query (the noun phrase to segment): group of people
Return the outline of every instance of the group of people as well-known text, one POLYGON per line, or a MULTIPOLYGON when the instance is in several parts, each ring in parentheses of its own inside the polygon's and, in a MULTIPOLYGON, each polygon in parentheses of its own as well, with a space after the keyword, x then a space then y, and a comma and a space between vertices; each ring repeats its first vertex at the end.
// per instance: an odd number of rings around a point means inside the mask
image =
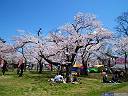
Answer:
MULTIPOLYGON (((17 69, 17 74, 20 78, 23 74, 24 68, 24 64, 23 59, 19 59, 18 63, 17 66, 18 64, 17 69)), ((2 75, 5 75, 5 72, 8 71, 7 65, 8 65, 6 60, 2 59, 0 59, 0 66, 2 70, 2 75)))
MULTIPOLYGON (((66 78, 63 78, 65 77, 60 74, 57 74, 55 77, 50 79, 49 81, 52 81, 54 83, 66 83, 66 78)), ((73 73, 71 77, 71 82, 74 84, 78 83, 78 74, 77 73, 73 73)))
POLYGON ((103 83, 121 83, 121 81, 119 79, 120 77, 117 70, 113 71, 111 80, 110 80, 108 75, 106 71, 103 70, 102 72, 103 78, 103 83))

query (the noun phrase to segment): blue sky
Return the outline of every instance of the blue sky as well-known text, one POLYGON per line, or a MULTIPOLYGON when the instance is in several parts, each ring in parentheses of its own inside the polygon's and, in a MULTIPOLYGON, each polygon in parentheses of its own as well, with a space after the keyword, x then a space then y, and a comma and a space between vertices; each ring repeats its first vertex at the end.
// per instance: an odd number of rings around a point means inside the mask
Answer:
POLYGON ((72 22, 73 20, 73 16, 78 12, 86 12, 95 14, 98 19, 102 22, 103 26, 107 28, 112 31, 115 31, 114 28, 116 24, 115 20, 117 16, 118 16, 123 12, 128 10, 128 0, 0 0, 0 37, 4 38, 8 43, 10 41, 12 36, 17 35, 18 35, 16 31, 18 29, 20 29, 28 31, 34 33, 38 32, 37 31, 40 27, 44 30, 41 31, 44 32, 46 35, 47 33, 47 32, 56 28, 68 22, 72 22))

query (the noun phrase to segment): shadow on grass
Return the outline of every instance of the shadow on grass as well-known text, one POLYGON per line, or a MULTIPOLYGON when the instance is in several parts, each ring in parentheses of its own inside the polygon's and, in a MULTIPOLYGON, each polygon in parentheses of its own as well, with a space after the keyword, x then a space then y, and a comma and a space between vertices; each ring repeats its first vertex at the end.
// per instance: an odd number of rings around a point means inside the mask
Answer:
POLYGON ((51 78, 53 78, 56 74, 56 72, 46 71, 41 72, 43 73, 39 73, 35 71, 31 71, 30 74, 25 73, 23 77, 25 78, 34 80, 36 82, 31 82, 34 83, 40 83, 44 81, 46 82, 47 81, 51 78))
MULTIPOLYGON (((16 75, 16 73, 11 71, 6 71, 4 76, 12 76, 16 75)), ((2 71, 0 71, 0 76, 2 76, 2 71)))

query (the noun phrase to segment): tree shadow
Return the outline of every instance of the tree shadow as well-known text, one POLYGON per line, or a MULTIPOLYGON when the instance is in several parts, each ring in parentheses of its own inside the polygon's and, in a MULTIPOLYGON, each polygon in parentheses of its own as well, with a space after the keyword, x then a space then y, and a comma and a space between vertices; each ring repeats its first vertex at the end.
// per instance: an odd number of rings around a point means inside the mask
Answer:
POLYGON ((49 79, 54 77, 56 73, 54 72, 48 71, 44 71, 41 73, 36 72, 32 71, 32 72, 29 73, 31 74, 25 74, 24 77, 26 78, 33 79, 35 81, 31 83, 34 83, 32 84, 44 82, 45 80, 45 82, 49 80, 49 79))

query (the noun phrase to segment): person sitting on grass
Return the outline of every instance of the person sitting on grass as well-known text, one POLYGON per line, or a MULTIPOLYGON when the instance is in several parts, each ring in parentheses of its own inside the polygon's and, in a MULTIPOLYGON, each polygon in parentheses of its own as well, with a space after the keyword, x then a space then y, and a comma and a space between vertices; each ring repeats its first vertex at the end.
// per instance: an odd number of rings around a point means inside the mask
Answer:
POLYGON ((119 74, 117 70, 112 74, 112 82, 115 83, 121 83, 119 79, 119 74))
POLYGON ((54 78, 54 82, 59 83, 64 83, 64 79, 62 75, 56 75, 54 78))
POLYGON ((66 83, 62 75, 56 75, 55 77, 48 80, 48 81, 52 81, 52 83, 66 83))
POLYGON ((109 81, 107 73, 103 70, 102 72, 103 78, 103 83, 111 83, 111 81, 109 81))
POLYGON ((73 73, 72 76, 73 76, 72 79, 72 83, 78 83, 78 74, 77 73, 73 73))

